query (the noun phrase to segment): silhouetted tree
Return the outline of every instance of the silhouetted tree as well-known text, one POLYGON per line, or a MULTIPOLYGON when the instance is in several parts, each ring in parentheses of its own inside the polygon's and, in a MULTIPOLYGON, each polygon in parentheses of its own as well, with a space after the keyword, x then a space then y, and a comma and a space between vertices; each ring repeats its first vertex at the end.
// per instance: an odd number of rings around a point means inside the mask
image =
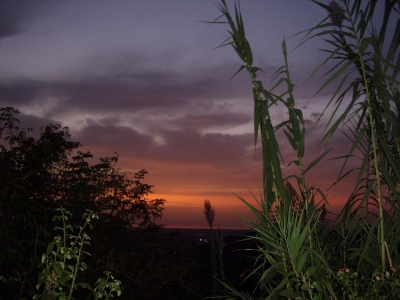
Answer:
POLYGON ((133 176, 114 167, 119 156, 101 158, 98 164, 89 164, 88 159, 92 158, 92 153, 77 151, 82 144, 68 140, 70 136, 68 128, 63 128, 59 125, 50 125, 45 127, 38 138, 27 136, 31 129, 19 129, 17 117, 19 111, 10 107, 0 109, 0 240, 2 245, 0 252, 0 275, 7 279, 7 283, 0 283, 0 298, 11 299, 31 298, 35 289, 38 262, 53 234, 51 221, 56 207, 63 206, 72 213, 72 221, 79 218, 87 208, 99 214, 100 218, 91 235, 93 248, 92 257, 93 267, 88 269, 94 273, 86 272, 89 277, 98 270, 113 269, 115 260, 112 256, 123 249, 129 253, 135 243, 130 237, 133 227, 138 227, 140 232, 157 231, 162 227, 154 222, 162 217, 164 199, 147 200, 147 196, 151 193, 152 186, 142 182, 148 172, 144 170, 137 171, 133 176))

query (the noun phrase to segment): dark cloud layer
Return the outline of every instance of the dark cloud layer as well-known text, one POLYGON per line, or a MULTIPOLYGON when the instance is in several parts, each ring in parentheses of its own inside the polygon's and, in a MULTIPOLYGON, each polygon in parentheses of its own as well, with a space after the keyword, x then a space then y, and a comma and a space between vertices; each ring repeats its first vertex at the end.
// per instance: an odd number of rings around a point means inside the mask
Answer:
POLYGON ((20 22, 25 10, 24 6, 22 2, 10 1, 5 0, 1 6, 0 4, 0 39, 16 35, 22 32, 22 30, 20 22))
POLYGON ((142 134, 129 127, 91 125, 85 128, 78 134, 74 137, 84 142, 84 147, 98 149, 103 147, 106 152, 112 150, 122 154, 127 154, 132 158, 180 164, 188 166, 189 165, 206 164, 223 165, 230 162, 238 163, 244 159, 248 158, 248 151, 246 150, 253 142, 253 136, 249 134, 235 136, 224 134, 201 134, 196 130, 188 129, 161 131, 161 135, 165 139, 162 145, 158 145, 150 135, 142 134))
MULTIPOLYGON (((55 110, 62 111, 79 109, 83 111, 100 112, 113 112, 130 110, 135 111, 145 108, 160 107, 178 108, 195 99, 205 99, 223 97, 239 96, 244 94, 245 90, 241 85, 229 85, 227 76, 207 76, 207 74, 214 74, 218 71, 208 69, 198 73, 198 77, 187 82, 188 74, 171 74, 167 72, 155 72, 146 70, 135 76, 146 84, 129 79, 114 77, 111 71, 107 77, 95 77, 91 76, 77 81, 60 81, 20 79, 0 83, 0 104, 5 105, 13 102, 15 106, 28 105, 34 102, 39 103, 48 97, 52 97, 59 102, 55 110)), ((205 104, 199 102, 199 106, 205 104)))
POLYGON ((40 101, 39 96, 44 94, 43 92, 46 87, 46 83, 37 82, 31 81, 33 80, 29 80, 23 81, 19 80, 15 82, 4 83, 0 83, 0 102, 3 106, 6 105, 12 104, 17 107, 21 105, 26 105, 31 103, 36 100, 40 101))

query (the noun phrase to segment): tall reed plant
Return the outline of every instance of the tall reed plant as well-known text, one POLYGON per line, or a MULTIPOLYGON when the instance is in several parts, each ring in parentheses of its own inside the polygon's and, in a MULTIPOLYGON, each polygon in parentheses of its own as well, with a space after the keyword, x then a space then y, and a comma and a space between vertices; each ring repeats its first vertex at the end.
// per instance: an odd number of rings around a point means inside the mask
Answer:
POLYGON ((220 47, 228 45, 233 47, 243 64, 236 73, 246 70, 250 76, 253 88, 255 142, 260 134, 263 157, 263 189, 257 207, 239 196, 241 201, 250 208, 256 218, 256 222, 247 219, 249 226, 257 235, 249 237, 259 244, 258 264, 248 278, 258 277, 257 288, 253 291, 240 291, 226 284, 227 297, 245 299, 257 297, 264 299, 390 299, 400 296, 400 279, 396 270, 399 266, 399 225, 400 159, 399 75, 400 66, 399 45, 400 39, 399 2, 394 0, 385 1, 382 15, 376 1, 347 0, 326 2, 312 1, 327 12, 326 18, 314 27, 302 33, 304 38, 301 44, 313 38, 323 37, 329 46, 324 50, 328 55, 313 74, 333 61, 334 65, 325 75, 327 81, 316 91, 316 95, 329 85, 338 84, 324 111, 332 105, 334 113, 328 121, 320 142, 326 145, 332 136, 341 132, 353 142, 349 153, 338 158, 343 160, 343 166, 332 185, 332 189, 351 172, 358 172, 353 191, 337 218, 338 227, 329 226, 325 219, 327 200, 323 191, 307 183, 306 176, 324 160, 329 151, 325 151, 308 165, 304 163, 306 131, 302 110, 296 106, 293 84, 291 80, 285 40, 281 43, 284 64, 272 75, 273 87, 267 91, 257 76, 261 69, 253 65, 253 54, 245 33, 245 29, 239 5, 235 3, 235 11, 232 16, 224 0, 218 7, 227 22, 215 21, 211 23, 227 23, 230 29, 228 38, 220 47), (276 136, 282 130, 297 157, 291 163, 298 167, 298 173, 284 177, 281 170, 282 158, 276 136), (283 105, 287 110, 288 120, 274 126, 270 112, 276 105, 283 105), (346 165, 357 156, 361 158, 358 168, 347 170, 346 165), (285 91, 279 94, 275 91, 285 85, 285 91))
POLYGON ((224 246, 223 235, 219 227, 215 235, 213 226, 215 215, 215 210, 211 203, 207 198, 204 202, 204 214, 206 219, 209 226, 208 234, 208 238, 210 245, 210 251, 211 265, 213 281, 213 296, 219 296, 221 293, 221 288, 220 281, 225 282, 225 275, 223 261, 223 248, 224 246))

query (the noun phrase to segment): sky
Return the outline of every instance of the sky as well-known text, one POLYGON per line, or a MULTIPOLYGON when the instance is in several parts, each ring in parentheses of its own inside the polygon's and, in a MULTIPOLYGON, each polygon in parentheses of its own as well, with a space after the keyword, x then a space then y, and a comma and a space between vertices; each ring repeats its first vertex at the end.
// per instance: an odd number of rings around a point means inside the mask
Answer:
MULTIPOLYGON (((51 123, 69 127, 72 141, 78 141, 94 155, 93 164, 101 157, 119 154, 118 168, 132 172, 145 168, 149 173, 144 181, 154 186, 150 199, 164 198, 166 202, 162 223, 169 227, 208 227, 203 212, 204 199, 209 199, 217 212, 214 227, 234 228, 246 223, 239 215, 252 216, 237 196, 250 200, 253 192, 258 197, 262 176, 262 157, 254 138, 252 87, 249 77, 243 71, 230 80, 242 64, 232 47, 215 48, 228 38, 227 24, 209 24, 201 21, 212 21, 220 16, 217 0, 115 0, 93 0, 71 1, 48 0, 28 1, 0 1, 0 107, 11 106, 19 110, 21 125, 34 128, 35 132, 40 132, 40 128, 51 123)), ((324 47, 323 40, 313 40, 294 50, 302 36, 290 37, 295 33, 310 28, 326 17, 326 12, 308 0, 253 0, 240 2, 248 39, 253 50, 255 66, 261 67, 260 79, 266 88, 271 87, 270 77, 283 63, 281 45, 283 38, 287 39, 292 80, 295 84, 296 106, 303 109, 304 118, 315 124, 332 92, 332 88, 312 97, 324 79, 318 75, 306 83, 307 78, 326 55, 317 49, 324 47)), ((308 176, 309 182, 325 190, 333 183, 340 166, 336 161, 324 160, 319 168, 308 176)), ((327 119, 322 118, 318 125, 307 127, 307 162, 321 154, 322 148, 317 145, 327 119)), ((278 135, 280 147, 285 161, 281 163, 285 175, 297 172, 292 166, 287 167, 294 154, 283 137, 278 135)), ((340 207, 349 190, 345 183, 328 195, 332 209, 340 207)), ((345 151, 350 145, 343 136, 334 136, 328 147, 345 151)), ((271 110, 275 122, 283 121, 287 116, 281 106, 271 110)), ((234 2, 226 0, 232 12, 234 2)))

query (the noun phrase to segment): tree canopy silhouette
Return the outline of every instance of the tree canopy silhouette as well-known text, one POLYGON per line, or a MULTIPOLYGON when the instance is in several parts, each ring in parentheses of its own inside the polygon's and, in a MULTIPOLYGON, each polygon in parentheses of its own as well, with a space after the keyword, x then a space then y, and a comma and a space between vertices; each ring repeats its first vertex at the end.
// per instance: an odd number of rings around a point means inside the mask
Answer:
POLYGON ((59 125, 49 125, 43 128, 38 139, 28 135, 33 129, 21 129, 17 117, 19 111, 11 107, 0 108, 0 239, 2 243, 0 254, 0 265, 1 275, 8 279, 8 283, 2 290, 0 297, 24 293, 28 296, 32 296, 37 275, 37 265, 42 254, 52 235, 52 218, 57 207, 62 206, 72 213, 71 223, 78 222, 85 210, 89 209, 100 216, 98 223, 91 234, 93 247, 92 260, 97 260, 96 264, 108 264, 112 261, 108 257, 119 248, 127 247, 130 240, 127 229, 134 228, 157 230, 163 227, 155 222, 162 218, 165 199, 148 200, 148 195, 152 193, 153 186, 143 182, 148 171, 141 169, 132 175, 115 167, 119 155, 101 158, 99 163, 90 164, 89 160, 94 156, 89 152, 78 151, 82 144, 70 140, 71 136, 67 127, 63 128, 59 125))

